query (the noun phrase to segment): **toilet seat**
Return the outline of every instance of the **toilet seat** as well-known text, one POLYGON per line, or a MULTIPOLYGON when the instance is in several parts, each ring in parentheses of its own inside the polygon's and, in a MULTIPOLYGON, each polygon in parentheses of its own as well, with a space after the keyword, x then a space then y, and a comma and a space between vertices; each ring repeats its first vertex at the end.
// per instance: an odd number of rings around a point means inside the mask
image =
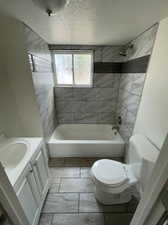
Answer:
POLYGON ((104 204, 117 204, 124 203, 130 201, 132 194, 132 188, 138 181, 136 177, 135 177, 131 166, 126 164, 121 163, 113 160, 105 159, 101 159, 103 160, 99 160, 94 163, 91 169, 91 176, 95 184, 95 196, 97 200, 104 204))
POLYGON ((113 186, 114 188, 125 184, 128 183, 129 179, 124 164, 121 163, 113 160, 105 159, 100 160, 96 161, 92 167, 91 172, 95 179, 102 184, 112 188, 113 186))

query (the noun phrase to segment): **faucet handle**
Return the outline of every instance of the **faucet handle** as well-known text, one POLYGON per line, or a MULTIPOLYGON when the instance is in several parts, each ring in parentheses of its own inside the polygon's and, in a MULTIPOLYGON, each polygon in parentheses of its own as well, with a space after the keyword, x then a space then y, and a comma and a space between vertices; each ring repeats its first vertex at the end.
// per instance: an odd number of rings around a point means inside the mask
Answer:
POLYGON ((118 116, 118 124, 121 125, 122 123, 122 117, 120 116, 118 116))
POLYGON ((119 126, 115 125, 117 126, 113 126, 112 129, 113 130, 117 130, 118 131, 119 130, 119 126))

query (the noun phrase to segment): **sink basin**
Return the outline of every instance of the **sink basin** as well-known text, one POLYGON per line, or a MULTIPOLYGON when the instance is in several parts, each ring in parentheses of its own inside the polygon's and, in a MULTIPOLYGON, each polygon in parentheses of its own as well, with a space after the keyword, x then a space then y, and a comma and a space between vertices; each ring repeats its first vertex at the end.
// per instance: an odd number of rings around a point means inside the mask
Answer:
POLYGON ((8 168, 8 169, 12 168, 10 169, 14 168, 21 162, 25 155, 28 150, 28 144, 25 142, 20 141, 16 141, 14 142, 8 143, 4 145, 0 149, 0 161, 2 162, 3 166, 8 168))

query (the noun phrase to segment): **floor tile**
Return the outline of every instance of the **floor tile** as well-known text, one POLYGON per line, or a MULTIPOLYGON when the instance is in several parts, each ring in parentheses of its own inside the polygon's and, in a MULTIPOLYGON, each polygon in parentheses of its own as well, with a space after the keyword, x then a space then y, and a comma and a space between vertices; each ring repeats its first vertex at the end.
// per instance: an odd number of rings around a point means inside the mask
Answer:
MULTIPOLYGON (((136 208, 137 204, 137 200, 133 199, 128 203, 119 205, 107 206, 101 204, 96 201, 95 197, 93 192, 95 187, 90 177, 90 169, 92 165, 95 161, 99 160, 101 158, 76 158, 58 158, 50 159, 49 163, 51 175, 51 179, 50 180, 51 186, 43 208, 39 223, 39 225, 122 225, 128 225, 136 208)), ((112 160, 122 161, 116 158, 112 160)))
POLYGON ((63 193, 61 194, 48 194, 48 195, 45 202, 42 212, 47 213, 71 213, 78 212, 78 207, 79 195, 74 193, 75 194, 69 193, 63 193))
POLYGON ((82 168, 81 169, 81 177, 88 178, 86 177, 91 177, 90 170, 92 169, 89 167, 84 167, 82 168))
POLYGON ((73 178, 75 179, 70 178, 64 179, 64 177, 61 181, 60 190, 60 192, 94 192, 94 185, 91 179, 89 178, 73 178))
POLYGON ((127 204, 113 205, 104 205, 99 203, 95 198, 94 193, 81 193, 80 195, 79 212, 127 212, 127 204))
POLYGON ((60 190, 59 189, 60 184, 58 183, 55 183, 51 184, 51 185, 49 189, 49 193, 51 194, 52 193, 56 193, 60 190))
POLYGON ((80 168, 78 167, 56 167, 54 168, 50 168, 51 176, 54 177, 80 177, 80 168))
POLYGON ((105 224, 108 225, 129 225, 131 221, 133 214, 115 213, 117 214, 113 213, 109 213, 111 214, 105 214, 104 216, 105 220, 105 224))
POLYGON ((52 225, 52 223, 53 215, 51 214, 41 214, 39 222, 39 225, 52 225))
POLYGON ((86 214, 88 213, 83 213, 81 214, 64 214, 54 215, 53 221, 53 225, 105 225, 104 223, 104 219, 103 214, 96 213, 92 213, 86 214))

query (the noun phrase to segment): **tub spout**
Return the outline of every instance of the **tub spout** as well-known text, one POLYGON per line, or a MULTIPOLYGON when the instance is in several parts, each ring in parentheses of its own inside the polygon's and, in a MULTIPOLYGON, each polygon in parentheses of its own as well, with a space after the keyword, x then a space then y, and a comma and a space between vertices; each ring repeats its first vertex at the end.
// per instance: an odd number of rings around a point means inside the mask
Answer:
POLYGON ((116 130, 119 131, 119 126, 114 126, 113 125, 112 130, 116 130))

